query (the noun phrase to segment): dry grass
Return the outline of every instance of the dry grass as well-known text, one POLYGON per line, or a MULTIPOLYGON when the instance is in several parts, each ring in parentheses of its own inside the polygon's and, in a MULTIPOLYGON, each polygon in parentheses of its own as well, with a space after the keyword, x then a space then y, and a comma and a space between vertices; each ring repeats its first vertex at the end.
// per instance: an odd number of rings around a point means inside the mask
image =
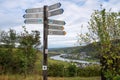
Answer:
MULTIPOLYGON (((42 76, 36 75, 29 75, 26 77, 19 75, 0 75, 0 80, 42 80, 42 76)), ((88 78, 82 77, 49 77, 48 80, 100 80, 100 77, 86 77, 88 78)))

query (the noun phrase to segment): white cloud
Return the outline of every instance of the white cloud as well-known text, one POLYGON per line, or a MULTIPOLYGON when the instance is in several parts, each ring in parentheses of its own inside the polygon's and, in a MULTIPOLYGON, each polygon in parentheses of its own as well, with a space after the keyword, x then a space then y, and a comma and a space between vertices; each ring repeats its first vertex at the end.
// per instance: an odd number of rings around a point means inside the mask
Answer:
POLYGON ((17 30, 17 31, 21 31, 23 30, 21 26, 25 25, 28 30, 39 30, 41 33, 41 40, 43 43, 43 38, 42 40, 43 34, 43 25, 26 25, 22 22, 24 22, 24 20, 22 16, 26 13, 24 12, 26 8, 42 7, 44 5, 51 5, 56 3, 59 2, 62 4, 61 7, 62 8, 64 9, 64 13, 60 15, 51 17, 48 19, 53 19, 62 20, 66 22, 65 28, 64 30, 68 33, 64 36, 49 36, 49 47, 61 47, 76 46, 77 38, 77 34, 80 33, 86 33, 88 31, 87 27, 85 27, 81 28, 81 25, 87 26, 87 22, 89 21, 91 13, 95 10, 98 9, 100 9, 100 4, 103 4, 103 8, 104 7, 108 9, 112 8, 113 11, 119 11, 119 7, 120 3, 118 0, 107 0, 109 1, 101 0, 2 0, 4 1, 0 1, 0 18, 3 20, 0 20, 0 29, 4 29, 7 30, 11 27, 17 30))
POLYGON ((120 2, 117 0, 109 0, 109 2, 103 2, 103 8, 104 8, 108 9, 106 10, 113 9, 111 10, 115 12, 120 11, 119 4, 120 6, 120 2))

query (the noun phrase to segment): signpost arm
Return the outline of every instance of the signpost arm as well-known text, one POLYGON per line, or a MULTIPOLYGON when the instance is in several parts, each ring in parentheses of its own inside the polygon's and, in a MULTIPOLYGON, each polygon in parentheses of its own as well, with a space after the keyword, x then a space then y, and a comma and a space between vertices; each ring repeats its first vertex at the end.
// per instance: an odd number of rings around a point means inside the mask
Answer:
POLYGON ((43 19, 44 17, 44 29, 43 42, 43 47, 44 45, 43 52, 43 80, 47 80, 47 61, 48 47, 48 6, 44 6, 44 14, 43 12, 44 16, 43 19))

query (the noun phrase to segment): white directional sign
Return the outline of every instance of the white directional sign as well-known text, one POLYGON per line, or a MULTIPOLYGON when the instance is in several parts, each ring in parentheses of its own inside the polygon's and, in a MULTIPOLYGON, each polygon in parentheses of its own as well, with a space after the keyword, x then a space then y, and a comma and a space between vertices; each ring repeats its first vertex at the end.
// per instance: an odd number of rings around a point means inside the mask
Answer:
POLYGON ((25 18, 43 18, 43 14, 26 14, 22 16, 25 18))
POLYGON ((23 22, 26 24, 42 24, 43 23, 43 19, 27 19, 23 22))
POLYGON ((51 10, 59 8, 61 5, 61 3, 58 3, 48 6, 48 10, 51 10))
POLYGON ((63 25, 67 24, 64 22, 66 21, 57 20, 49 19, 48 23, 49 21, 49 25, 50 24, 63 25))
POLYGON ((28 13, 32 13, 43 12, 43 7, 41 8, 36 8, 26 9, 25 12, 28 13))
MULTIPOLYGON (((43 18, 43 14, 41 13, 34 13, 36 14, 31 13, 33 14, 26 14, 22 16, 25 18, 43 18)), ((63 9, 59 9, 54 11, 48 12, 48 17, 58 15, 63 13, 65 11, 63 9)))
POLYGON ((55 11, 48 12, 48 17, 58 15, 63 13, 65 11, 63 9, 59 9, 57 10, 53 10, 55 11))
MULTIPOLYGON (((43 22, 43 18, 39 18, 41 19, 27 19, 23 22, 26 24, 42 24, 43 22)), ((65 25, 66 24, 65 21, 57 20, 49 19, 48 22, 49 25, 65 25)))
POLYGON ((48 35, 66 35, 66 32, 61 30, 48 30, 48 35))
MULTIPOLYGON (((36 13, 43 12, 43 7, 39 8, 35 8, 27 9, 24 11, 27 13, 36 13)), ((61 5, 61 3, 58 3, 48 6, 48 10, 51 10, 59 8, 61 5)))
POLYGON ((60 30, 64 30, 64 27, 62 26, 50 25, 49 24, 48 29, 53 29, 60 30))

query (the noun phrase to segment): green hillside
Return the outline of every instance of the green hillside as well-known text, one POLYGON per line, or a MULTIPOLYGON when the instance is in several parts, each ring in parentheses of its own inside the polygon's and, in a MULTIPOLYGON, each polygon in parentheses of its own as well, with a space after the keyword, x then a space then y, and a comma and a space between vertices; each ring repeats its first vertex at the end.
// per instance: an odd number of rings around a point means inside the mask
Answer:
MULTIPOLYGON (((64 54, 62 53, 67 54, 73 55, 69 57, 65 57, 67 58, 74 59, 79 59, 78 56, 79 58, 82 53, 82 55, 85 54, 86 56, 90 56, 90 58, 89 59, 87 58, 83 60, 95 60, 99 61, 100 54, 98 49, 100 48, 100 42, 96 42, 98 43, 92 43, 85 46, 69 47, 65 48, 54 49, 56 48, 48 50, 51 52, 52 50, 52 52, 62 54, 60 53, 64 54), (77 57, 74 57, 75 56, 77 57)), ((118 40, 111 40, 111 44, 114 45, 118 45, 119 41, 120 42, 119 38, 118 40)))
POLYGON ((58 53, 56 52, 60 53, 71 54, 78 54, 82 52, 84 52, 89 56, 93 57, 94 58, 98 58, 99 55, 97 49, 99 46, 97 44, 96 46, 93 44, 89 44, 85 46, 69 47, 65 48, 54 49, 56 48, 48 50, 51 52, 55 52, 58 53))

